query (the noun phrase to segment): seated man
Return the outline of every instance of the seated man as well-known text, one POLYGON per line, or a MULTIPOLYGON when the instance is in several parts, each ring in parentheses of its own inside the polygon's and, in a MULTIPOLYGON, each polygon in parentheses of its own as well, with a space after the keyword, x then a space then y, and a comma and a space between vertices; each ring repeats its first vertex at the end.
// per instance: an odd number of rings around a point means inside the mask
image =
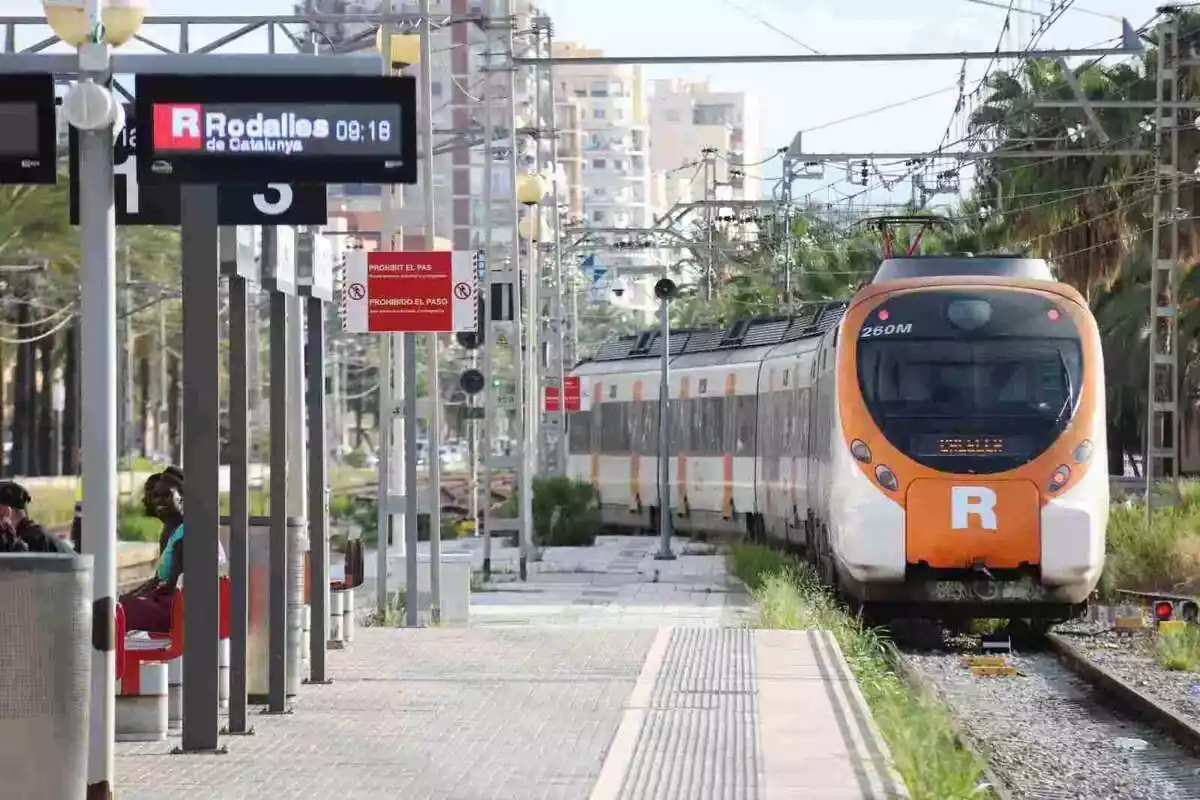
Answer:
POLYGON ((13 481, 2 481, 0 485, 0 517, 10 521, 16 533, 26 544, 29 552, 56 553, 75 553, 71 544, 56 536, 48 533, 44 528, 29 517, 27 509, 32 498, 24 487, 13 481))

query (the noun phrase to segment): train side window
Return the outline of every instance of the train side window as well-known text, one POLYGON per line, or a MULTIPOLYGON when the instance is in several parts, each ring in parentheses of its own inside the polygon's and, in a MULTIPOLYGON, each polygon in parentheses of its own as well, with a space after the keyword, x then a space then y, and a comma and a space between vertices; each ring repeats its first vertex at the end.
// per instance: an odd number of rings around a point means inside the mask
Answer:
POLYGON ((737 424, 736 429, 736 447, 733 455, 741 457, 753 457, 757 449, 756 444, 757 420, 758 397, 754 395, 742 395, 735 398, 737 424))
POLYGON ((569 452, 573 454, 584 454, 590 451, 590 436, 591 410, 581 410, 568 415, 568 436, 569 452))

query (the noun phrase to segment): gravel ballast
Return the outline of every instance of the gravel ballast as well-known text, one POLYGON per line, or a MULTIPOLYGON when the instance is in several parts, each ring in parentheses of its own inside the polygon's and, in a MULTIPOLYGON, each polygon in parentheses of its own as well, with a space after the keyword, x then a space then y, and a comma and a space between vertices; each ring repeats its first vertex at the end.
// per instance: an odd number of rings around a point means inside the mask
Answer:
POLYGON ((906 653, 907 661, 930 680, 946 700, 964 730, 985 755, 1014 798, 1045 800, 1170 800, 1200 797, 1200 760, 1176 745, 1169 737, 1111 707, 1104 696, 1065 668, 1051 654, 1013 654, 1009 661, 1018 668, 1017 676, 975 677, 963 663, 963 653, 906 653))

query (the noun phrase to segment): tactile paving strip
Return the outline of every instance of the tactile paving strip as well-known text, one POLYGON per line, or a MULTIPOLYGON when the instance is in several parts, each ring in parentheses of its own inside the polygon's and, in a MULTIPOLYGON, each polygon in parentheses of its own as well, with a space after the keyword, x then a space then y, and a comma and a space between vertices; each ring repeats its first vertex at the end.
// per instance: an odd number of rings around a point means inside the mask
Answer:
POLYGON ((620 796, 628 800, 760 800, 764 797, 760 777, 761 757, 758 745, 753 631, 748 629, 674 628, 652 694, 651 707, 642 726, 632 760, 625 775, 620 796))

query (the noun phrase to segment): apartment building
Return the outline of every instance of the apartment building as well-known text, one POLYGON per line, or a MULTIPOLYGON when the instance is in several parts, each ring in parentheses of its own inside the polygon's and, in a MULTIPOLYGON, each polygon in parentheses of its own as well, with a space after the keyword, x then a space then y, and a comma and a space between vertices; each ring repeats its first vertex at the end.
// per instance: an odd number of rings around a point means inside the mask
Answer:
POLYGON ((654 175, 654 210, 657 215, 665 213, 676 203, 702 199, 705 193, 704 172, 700 167, 702 149, 716 149, 714 168, 715 188, 713 196, 720 199, 758 200, 763 197, 761 170, 762 146, 757 99, 747 93, 715 90, 708 82, 679 79, 657 79, 651 83, 648 115, 650 135, 651 169, 654 175))
MULTIPOLYGON (((507 193, 507 166, 493 162, 482 145, 484 129, 483 72, 484 32, 478 24, 458 22, 434 31, 432 40, 433 60, 431 66, 435 145, 442 153, 435 157, 433 189, 435 196, 437 238, 449 240, 455 249, 475 249, 484 245, 484 180, 492 180, 494 192, 507 193)), ((379 185, 329 186, 331 215, 345 217, 350 231, 360 231, 365 244, 372 246, 382 226, 379 185)), ((375 48, 374 26, 358 23, 314 24, 322 35, 321 42, 338 44, 338 52, 375 48)), ((396 216, 406 247, 421 246, 424 188, 419 183, 403 187, 403 203, 396 216)), ((387 0, 315 0, 313 11, 321 14, 380 13, 387 0)), ((431 13, 462 17, 483 12, 484 0, 431 0, 431 13)), ((531 0, 514 0, 517 31, 530 29, 530 18, 541 13, 531 0)), ((529 70, 516 71, 517 107, 527 106, 534 90, 529 70)), ((499 115, 508 85, 497 77, 493 106, 498 111, 493 123, 501 127, 505 121, 499 115)), ((398 14, 418 14, 418 0, 391 0, 392 10, 398 14)), ((493 229, 493 241, 502 248, 511 243, 512 232, 508 226, 499 225, 493 229)), ((523 154, 522 168, 533 169, 533 154, 523 154)), ((413 65, 404 72, 418 77, 425 65, 413 65)), ((514 42, 519 51, 528 47, 527 40, 514 42)), ((496 141, 497 148, 509 143, 496 141)))

